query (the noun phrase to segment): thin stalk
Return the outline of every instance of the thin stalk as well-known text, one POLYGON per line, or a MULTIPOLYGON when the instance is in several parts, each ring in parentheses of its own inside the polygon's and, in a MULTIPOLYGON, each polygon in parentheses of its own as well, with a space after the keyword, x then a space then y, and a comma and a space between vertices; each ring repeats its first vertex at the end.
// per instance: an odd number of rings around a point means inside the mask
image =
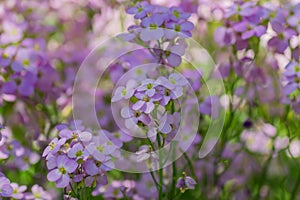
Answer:
POLYGON ((162 147, 161 144, 160 134, 158 132, 157 137, 157 138, 159 149, 158 148, 159 154, 159 169, 158 173, 159 177, 159 186, 160 184, 159 191, 159 200, 162 200, 163 192, 163 174, 162 159, 162 152, 160 148, 162 147))
POLYGON ((300 173, 299 171, 297 179, 292 192, 291 197, 290 199, 293 200, 297 199, 296 198, 297 192, 299 187, 300 181, 300 173))

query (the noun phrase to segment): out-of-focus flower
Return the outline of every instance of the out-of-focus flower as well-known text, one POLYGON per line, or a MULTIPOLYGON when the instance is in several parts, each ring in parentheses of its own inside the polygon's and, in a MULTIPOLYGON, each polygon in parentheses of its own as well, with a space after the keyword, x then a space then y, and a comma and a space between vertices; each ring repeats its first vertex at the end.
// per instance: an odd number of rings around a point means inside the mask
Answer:
POLYGON ((22 185, 20 186, 16 183, 11 183, 11 185, 13 188, 13 192, 12 197, 15 199, 24 199, 24 195, 25 197, 24 193, 26 191, 27 187, 28 186, 22 185))
POLYGON ((13 188, 9 180, 10 179, 8 179, 4 176, 1 175, 0 178, 0 197, 11 197, 13 193, 13 188))
POLYGON ((33 185, 31 189, 31 193, 25 193, 25 199, 28 200, 50 200, 52 199, 51 195, 47 192, 40 186, 36 184, 34 185, 33 185))

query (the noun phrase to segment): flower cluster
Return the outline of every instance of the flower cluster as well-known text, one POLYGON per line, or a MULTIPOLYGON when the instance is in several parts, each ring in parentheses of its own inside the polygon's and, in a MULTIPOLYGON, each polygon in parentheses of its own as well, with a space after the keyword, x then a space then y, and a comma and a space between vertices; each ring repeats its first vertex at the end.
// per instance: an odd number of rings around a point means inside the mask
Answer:
POLYGON ((173 7, 169 8, 161 6, 155 5, 151 5, 144 1, 138 3, 134 6, 127 9, 126 12, 129 14, 133 14, 135 19, 139 20, 139 23, 137 25, 133 25, 128 28, 129 33, 119 35, 126 41, 134 42, 140 45, 145 46, 153 50, 152 55, 155 55, 155 57, 159 63, 166 64, 173 67, 181 65, 181 57, 184 53, 186 46, 183 39, 186 38, 191 37, 191 32, 195 26, 188 19, 191 14, 185 12, 179 7, 173 7))
MULTIPOLYGON (((64 188, 68 187, 71 192, 73 184, 80 188, 85 187, 98 188, 103 185, 107 184, 107 180, 106 171, 111 170, 114 166, 112 161, 112 157, 118 156, 117 146, 110 141, 107 137, 112 134, 106 131, 100 130, 97 134, 93 134, 89 131, 85 130, 73 130, 65 126, 59 126, 59 137, 53 139, 45 149, 43 153, 43 157, 46 157, 47 165, 49 172, 47 176, 48 180, 52 182, 56 182, 56 186, 59 188, 64 188)), ((76 191, 72 196, 77 195, 76 191)))
POLYGON ((36 184, 32 186, 31 191, 32 192, 26 192, 27 188, 27 186, 23 185, 19 185, 16 183, 11 183, 9 179, 5 177, 3 173, 0 172, 0 198, 7 198, 9 197, 13 199, 18 199, 35 200, 39 200, 41 199, 46 200, 50 200, 51 198, 50 194, 47 192, 41 187, 37 185, 36 184))
POLYGON ((293 109, 296 113, 299 113, 300 111, 300 98, 299 94, 300 84, 300 75, 299 70, 300 72, 300 67, 299 62, 294 61, 290 61, 285 68, 285 70, 283 73, 283 81, 285 85, 284 86, 283 90, 286 98, 282 101, 287 104, 291 104, 293 109))
POLYGON ((184 88, 187 84, 187 80, 178 74, 174 73, 168 76, 168 78, 162 77, 155 79, 147 79, 143 80, 138 83, 133 80, 129 80, 125 86, 127 87, 121 86, 116 89, 112 98, 112 102, 116 102, 122 100, 122 99, 129 100, 129 106, 122 108, 121 115, 125 120, 125 125, 129 130, 136 126, 148 127, 148 133, 149 137, 155 137, 157 133, 168 134, 176 130, 179 125, 180 119, 180 115, 176 114, 174 107, 176 100, 180 98, 183 94, 184 88), (153 110, 160 111, 155 117, 153 114, 153 110), (172 110, 168 107, 173 106, 172 110))
POLYGON ((13 166, 23 171, 25 171, 29 169, 31 165, 35 165, 40 159, 40 155, 37 153, 33 151, 28 148, 24 147, 16 140, 9 141, 8 137, 5 135, 3 135, 0 146, 0 158, 1 160, 5 160, 11 162, 13 166))

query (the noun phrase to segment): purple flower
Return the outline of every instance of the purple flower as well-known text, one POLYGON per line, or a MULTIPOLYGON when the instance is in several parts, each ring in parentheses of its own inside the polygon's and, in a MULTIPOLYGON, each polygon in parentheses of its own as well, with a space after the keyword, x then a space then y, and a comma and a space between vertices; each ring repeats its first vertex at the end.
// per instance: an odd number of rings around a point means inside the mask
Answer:
POLYGON ((59 138, 54 138, 45 149, 42 155, 42 157, 44 157, 50 154, 55 154, 59 151, 61 146, 65 144, 66 140, 65 138, 57 139, 59 138))
POLYGON ((0 197, 11 197, 11 196, 13 193, 13 188, 10 183, 9 179, 8 179, 4 176, 0 176, 0 197))
POLYGON ((2 89, 3 93, 9 94, 13 94, 17 92, 23 96, 31 96, 34 92, 34 84, 36 83, 37 79, 36 75, 30 72, 25 72, 27 73, 23 76, 22 77, 17 75, 11 77, 11 80, 4 83, 2 89))
POLYGON ((47 192, 41 187, 36 184, 34 185, 33 185, 31 189, 31 193, 26 193, 25 195, 25 199, 28 200, 50 200, 52 199, 51 195, 47 192))
POLYGON ((64 129, 62 129, 59 133, 59 135, 61 138, 62 139, 68 140, 71 139, 75 140, 78 139, 83 142, 89 142, 92 138, 92 134, 90 132, 84 131, 74 130, 70 130, 66 128, 64 129))
POLYGON ((289 16, 287 20, 287 22, 290 26, 295 28, 298 33, 300 33, 300 4, 297 4, 294 8, 292 12, 294 14, 290 16, 289 16))
POLYGON ((139 92, 145 92, 145 93, 148 97, 152 97, 155 93, 156 92, 155 88, 157 85, 154 80, 150 79, 146 79, 141 81, 141 85, 135 89, 139 92))
POLYGON ((148 146, 143 146, 139 148, 142 149, 136 152, 136 156, 137 162, 149 161, 153 168, 154 170, 158 165, 157 166, 158 162, 158 156, 156 152, 152 151, 152 150, 151 146, 147 147, 148 146))
POLYGON ((268 46, 272 49, 273 49, 278 53, 284 53, 284 52, 287 48, 289 45, 289 40, 290 40, 292 36, 296 35, 296 32, 293 30, 284 28, 283 24, 282 24, 279 22, 273 22, 272 25, 273 30, 277 33, 277 36, 275 36, 268 41, 268 46))
POLYGON ((94 136, 92 141, 86 148, 89 154, 93 156, 96 160, 101 162, 107 160, 107 156, 108 156, 114 153, 117 149, 117 147, 107 138, 103 132, 104 131, 99 131, 99 135, 98 136, 94 136))
POLYGON ((144 28, 142 29, 140 33, 140 37, 143 41, 147 42, 153 40, 158 40, 162 38, 164 34, 164 30, 159 27, 164 23, 164 18, 159 14, 153 14, 152 16, 145 18, 142 20, 141 24, 144 28))
POLYGON ((225 46, 232 45, 234 44, 236 40, 234 32, 235 31, 231 28, 223 27, 221 26, 216 29, 214 33, 214 40, 221 46, 225 46))
POLYGON ((128 10, 125 11, 129 14, 134 14, 134 18, 137 19, 141 19, 147 16, 147 13, 149 13, 153 11, 154 7, 151 5, 149 5, 146 1, 138 3, 137 2, 136 6, 126 9, 128 10))
POLYGON ((123 147, 122 146, 124 142, 128 142, 132 140, 132 137, 128 135, 120 130, 121 131, 117 131, 112 133, 107 132, 105 133, 108 138, 112 141, 112 143, 119 147, 123 147))
POLYGON ((47 179, 52 182, 56 182, 56 186, 59 188, 63 188, 67 187, 70 181, 70 178, 69 173, 73 173, 76 169, 78 165, 77 162, 71 159, 64 155, 60 155, 56 158, 56 162, 55 165, 51 166, 50 171, 47 176, 47 179))
POLYGON ((227 18, 231 17, 233 15, 237 14, 245 17, 250 16, 254 14, 255 14, 256 10, 255 6, 255 2, 246 2, 241 4, 233 4, 226 13, 225 16, 227 18))
POLYGON ((76 160, 80 160, 79 159, 87 157, 89 155, 87 151, 88 150, 85 150, 83 146, 81 145, 83 144, 77 143, 71 147, 68 152, 68 157, 71 158, 76 158, 76 160))
POLYGON ((183 172, 182 174, 182 178, 181 176, 177 181, 176 187, 179 188, 182 193, 183 193, 187 190, 190 189, 194 189, 196 184, 196 181, 192 178, 188 176, 183 172))
POLYGON ((3 22, 2 23, 4 32, 1 34, 0 39, 1 43, 4 44, 19 42, 22 38, 23 36, 23 32, 22 27, 10 21, 6 20, 3 22))
POLYGON ((102 162, 96 160, 90 159, 86 160, 83 165, 83 169, 84 168, 86 173, 91 176, 94 176, 98 174, 102 174, 103 172, 108 171, 114 168, 114 164, 111 160, 110 157, 107 156, 102 162))
POLYGON ((288 63, 286 67, 285 68, 285 72, 283 72, 283 75, 287 77, 300 76, 300 64, 296 62, 292 61, 293 62, 288 63))
POLYGON ((183 11, 180 7, 171 7, 169 11, 170 13, 169 15, 171 20, 176 21, 182 20, 183 19, 187 19, 192 15, 189 13, 187 13, 183 11))
POLYGON ((29 150, 30 149, 25 149, 25 150, 24 154, 20 156, 15 158, 15 162, 16 166, 18 166, 20 170, 25 170, 29 169, 30 165, 32 164, 36 164, 40 159, 40 155, 36 153, 29 150))
POLYGON ((158 193, 155 184, 152 179, 150 173, 144 173, 139 181, 138 181, 136 185, 137 192, 141 197, 145 197, 140 199, 142 199, 146 198, 147 199, 157 199, 158 195, 158 193))
POLYGON ((196 70, 188 70, 190 69, 183 71, 184 77, 186 77, 188 79, 190 84, 194 91, 196 91, 200 89, 202 84, 201 83, 202 76, 202 72, 200 72, 196 70))
MULTIPOLYGON (((166 28, 172 29, 173 30, 179 34, 177 35, 181 38, 187 38, 192 36, 191 31, 193 30, 194 26, 195 25, 191 22, 187 21, 182 21, 184 22, 176 23, 174 22, 166 23, 166 28)), ((175 37, 170 37, 169 35, 166 37, 170 38, 174 38, 175 37)), ((169 34, 172 34, 172 32, 170 33, 166 32, 169 34)))
POLYGON ((121 116, 126 119, 125 121, 125 125, 128 129, 132 128, 132 127, 140 122, 144 124, 145 125, 149 125, 151 121, 151 120, 150 116, 146 114, 141 112, 142 111, 136 110, 136 111, 129 107, 125 107, 121 109, 121 116))
POLYGON ((154 110, 155 106, 154 102, 156 102, 160 100, 161 98, 161 96, 156 94, 151 97, 150 97, 144 93, 137 93, 134 95, 138 100, 138 101, 132 105, 132 109, 136 111, 140 111, 145 113, 148 114, 152 112, 154 110))
POLYGON ((171 94, 172 99, 176 99, 182 96, 183 94, 183 86, 185 86, 188 82, 184 77, 178 74, 174 73, 168 77, 168 79, 164 77, 160 77, 157 79, 157 83, 162 86, 168 89, 171 94))
POLYGON ((135 89, 136 85, 137 85, 136 81, 132 80, 128 80, 128 83, 127 81, 126 87, 122 86, 121 86, 117 88, 111 101, 114 102, 118 101, 122 99, 128 99, 133 96, 135 89))
POLYGON ((298 89, 299 91, 300 87, 300 77, 298 74, 297 76, 289 77, 287 77, 288 80, 288 84, 284 86, 284 93, 287 95, 292 93, 296 90, 298 89))
POLYGON ((243 40, 249 39, 249 38, 254 36, 259 37, 263 35, 266 31, 266 27, 265 26, 254 23, 252 23, 246 20, 239 22, 233 25, 233 29, 238 32, 241 33, 242 33, 241 38, 243 40))
POLYGON ((219 98, 216 96, 207 96, 204 101, 199 105, 199 109, 200 113, 209 115, 214 119, 218 117, 219 116, 220 104, 219 98))
POLYGON ((162 132, 160 133, 168 134, 172 132, 175 132, 176 134, 176 131, 180 124, 180 113, 176 112, 171 115, 172 114, 167 114, 167 113, 162 116, 158 121, 159 121, 159 125, 157 129, 157 131, 162 132))
POLYGON ((11 183, 11 185, 13 188, 13 192, 12 197, 15 199, 24 199, 24 195, 25 197, 24 192, 26 191, 27 187, 24 185, 20 186, 16 183, 11 183))

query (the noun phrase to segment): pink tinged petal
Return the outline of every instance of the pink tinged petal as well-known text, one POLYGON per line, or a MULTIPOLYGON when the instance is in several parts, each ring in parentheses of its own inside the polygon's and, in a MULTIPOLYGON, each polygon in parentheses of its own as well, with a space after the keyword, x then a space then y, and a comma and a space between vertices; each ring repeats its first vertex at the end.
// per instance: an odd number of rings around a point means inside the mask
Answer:
POLYGON ((299 20, 298 17, 294 16, 292 16, 288 18, 287 21, 289 25, 294 27, 298 25, 299 20))
POLYGON ((59 132, 59 136, 62 138, 70 139, 72 137, 73 133, 72 131, 67 129, 64 129, 59 132))
POLYGON ((70 179, 69 175, 66 174, 62 176, 56 183, 56 187, 60 188, 64 188, 67 187, 70 181, 70 179))
POLYGON ((50 171, 47 176, 47 178, 50 182, 54 182, 61 178, 62 177, 62 173, 58 170, 60 169, 55 169, 51 171, 50 171))
POLYGON ((136 102, 132 107, 133 110, 138 110, 142 108, 144 106, 145 102, 145 101, 140 100, 136 102))

